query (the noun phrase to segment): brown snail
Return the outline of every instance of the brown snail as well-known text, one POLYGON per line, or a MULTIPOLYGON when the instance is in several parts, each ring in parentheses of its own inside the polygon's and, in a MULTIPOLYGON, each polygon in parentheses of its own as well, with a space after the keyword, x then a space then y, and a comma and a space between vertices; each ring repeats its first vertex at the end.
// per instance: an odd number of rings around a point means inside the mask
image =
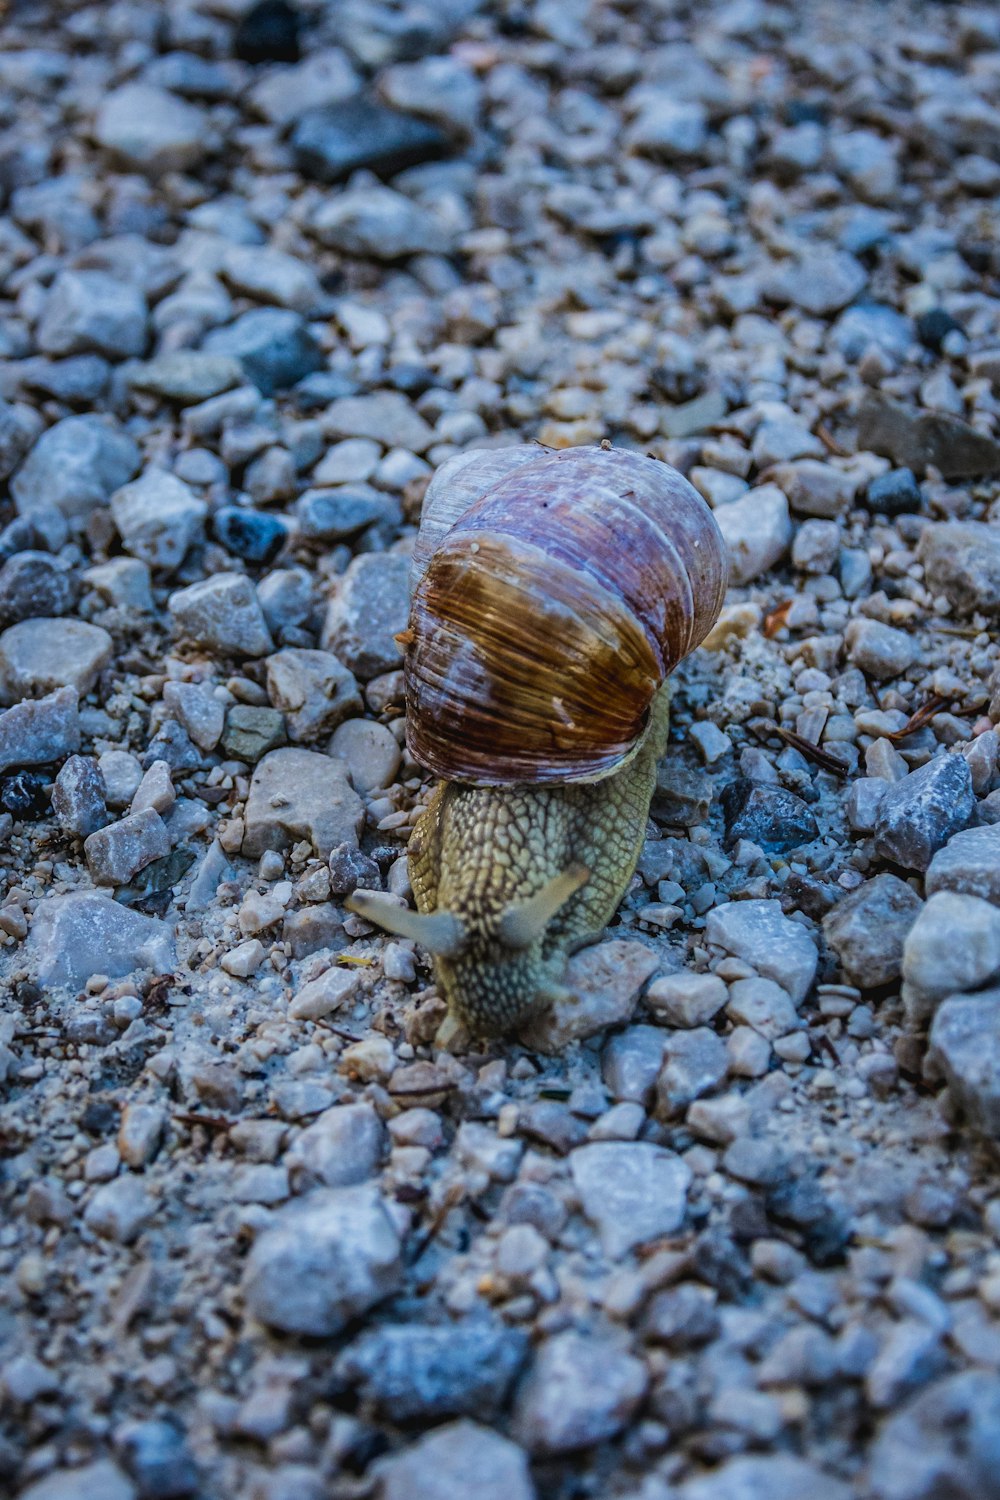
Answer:
POLYGON ((347 904, 387 930, 419 940, 434 956, 437 979, 452 1016, 477 1035, 509 1031, 537 1005, 560 994, 567 956, 603 930, 628 887, 643 841, 658 759, 667 747, 669 672, 706 637, 721 609, 728 574, 724 544, 707 503, 677 471, 649 457, 603 447, 546 452, 530 447, 464 453, 444 463, 429 487, 414 553, 412 600, 405 658, 408 745, 415 760, 442 780, 410 838, 409 865, 417 913, 359 891, 347 904))

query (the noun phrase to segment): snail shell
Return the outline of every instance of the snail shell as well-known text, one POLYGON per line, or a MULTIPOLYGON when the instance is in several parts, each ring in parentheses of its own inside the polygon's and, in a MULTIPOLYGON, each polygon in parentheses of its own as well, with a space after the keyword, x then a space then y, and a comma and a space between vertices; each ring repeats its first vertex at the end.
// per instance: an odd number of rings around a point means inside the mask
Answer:
POLYGON ((413 594, 405 662, 408 746, 415 760, 443 779, 482 785, 539 784, 598 779, 619 767, 642 743, 652 698, 675 665, 703 641, 720 611, 728 578, 725 547, 711 511, 696 490, 672 467, 630 451, 585 447, 544 454, 531 447, 460 456, 425 499, 427 529, 415 548, 413 594))

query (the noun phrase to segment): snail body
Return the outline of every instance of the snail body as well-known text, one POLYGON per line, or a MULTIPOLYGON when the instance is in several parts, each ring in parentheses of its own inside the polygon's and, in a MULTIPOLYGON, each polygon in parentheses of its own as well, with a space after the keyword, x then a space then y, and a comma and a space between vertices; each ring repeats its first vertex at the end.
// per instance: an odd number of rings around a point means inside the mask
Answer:
POLYGON ((726 582, 725 548, 711 512, 697 491, 669 466, 627 451, 578 447, 553 454, 526 448, 464 454, 442 466, 427 492, 413 567, 413 592, 405 661, 408 745, 414 758, 442 780, 411 838, 408 863, 418 912, 407 912, 358 891, 350 904, 363 916, 422 942, 434 956, 436 977, 452 1016, 477 1036, 514 1030, 538 1005, 559 995, 568 954, 601 932, 627 889, 643 842, 658 760, 667 746, 670 671, 707 636, 721 608, 726 582))

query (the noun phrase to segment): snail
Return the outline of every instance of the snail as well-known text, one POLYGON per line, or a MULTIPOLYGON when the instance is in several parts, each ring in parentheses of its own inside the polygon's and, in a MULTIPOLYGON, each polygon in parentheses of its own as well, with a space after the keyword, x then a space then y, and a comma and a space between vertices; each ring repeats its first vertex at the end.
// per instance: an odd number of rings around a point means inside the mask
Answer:
POLYGON ((630 883, 643 842, 659 758, 667 747, 670 671, 708 635, 721 609, 727 581, 726 549, 708 504, 677 471, 650 457, 602 445, 551 452, 525 447, 464 453, 446 461, 428 487, 413 559, 410 623, 403 635, 408 747, 414 759, 440 781, 411 835, 407 859, 417 912, 359 890, 347 903, 351 910, 391 932, 417 940, 430 952, 450 1020, 477 1036, 513 1031, 541 1005, 568 993, 563 983, 568 956, 602 932, 630 883))

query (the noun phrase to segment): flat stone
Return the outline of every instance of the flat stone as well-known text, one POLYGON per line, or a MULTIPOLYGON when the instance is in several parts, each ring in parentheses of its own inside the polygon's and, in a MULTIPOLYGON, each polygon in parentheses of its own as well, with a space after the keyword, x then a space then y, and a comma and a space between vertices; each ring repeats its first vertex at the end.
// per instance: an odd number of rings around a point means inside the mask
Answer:
POLYGON ((605 1255, 614 1262, 636 1247, 676 1231, 683 1222, 691 1171, 679 1157, 659 1146, 645 1142, 606 1142, 583 1145, 570 1153, 570 1164, 573 1180, 587 1218, 597 1227, 605 1255))
MULTIPOLYGON (((386 517, 387 510, 385 497, 360 485, 343 489, 309 489, 294 504, 301 535, 313 541, 337 541, 353 536, 376 521, 386 517)), ((347 439, 347 443, 368 441, 364 439, 347 439)))
POLYGON ((859 413, 858 446, 886 456, 917 473, 923 473, 929 465, 935 467, 947 481, 1000 473, 1000 444, 975 429, 958 417, 942 411, 921 411, 877 392, 869 392, 864 397, 859 413))
POLYGON ((98 1500, 136 1500, 137 1491, 131 1482, 117 1465, 108 1460, 99 1460, 80 1467, 53 1471, 21 1492, 21 1500, 98 1500))
POLYGON ((673 1027, 691 1028, 706 1025, 725 1005, 729 996, 725 982, 714 974, 685 971, 680 973, 655 979, 650 985, 645 996, 645 1005, 658 1017, 673 1027))
POLYGON ((305 262, 293 255, 268 247, 234 245, 225 252, 222 263, 222 275, 235 289, 257 300, 271 303, 303 313, 310 313, 322 305, 324 295, 315 271, 305 262))
POLYGON ((147 339, 147 307, 145 298, 139 288, 104 271, 92 270, 63 270, 57 276, 47 297, 37 331, 38 346, 47 354, 70 355, 94 351, 114 360, 143 354, 147 339))
POLYGON ((289 1005, 289 1015, 291 1019, 317 1021, 333 1013, 352 1000, 360 993, 361 977, 355 970, 333 966, 318 977, 308 982, 299 989, 289 1005))
POLYGON ((205 502, 196 497, 190 488, 172 474, 155 467, 147 470, 136 480, 116 491, 111 498, 111 512, 125 549, 150 567, 170 572, 178 567, 188 549, 202 534, 207 510, 205 502))
POLYGON ((786 495, 776 484, 765 484, 748 492, 745 496, 715 512, 715 518, 727 547, 730 563, 730 582, 735 585, 748 583, 777 564, 788 550, 792 540, 792 528, 786 495))
POLYGON ((570 999, 556 1001, 521 1028, 520 1037, 526 1046, 554 1055, 562 1052, 570 1043, 590 1037, 612 1025, 619 1025, 631 1019, 643 987, 660 962, 655 952, 635 940, 615 939, 583 949, 570 958, 563 981, 570 994, 570 999))
POLYGON ((131 437, 112 423, 95 415, 66 417, 43 433, 11 481, 11 489, 20 515, 30 516, 45 508, 55 507, 72 523, 82 523, 91 512, 106 503, 112 492, 132 478, 141 465, 141 450, 131 437))
POLYGON ((936 851, 943 847, 954 833, 964 828, 972 816, 975 806, 969 764, 962 755, 946 753, 935 757, 922 767, 888 786, 879 804, 875 824, 875 848, 878 856, 911 870, 926 871, 936 851))
POLYGON ((784 304, 790 303, 812 316, 824 316, 838 311, 854 300, 866 285, 867 275, 859 262, 849 253, 816 248, 812 253, 796 261, 785 261, 764 279, 763 290, 769 300, 784 304))
POLYGON ((904 982, 903 997, 908 1019, 915 1024, 922 1024, 930 1017, 941 1000, 956 993, 974 990, 1000 977, 1000 909, 978 897, 943 890, 930 896, 907 935, 904 945, 902 971, 904 982))
POLYGON ((312 214, 311 229, 319 243, 348 255, 391 261, 418 254, 446 254, 451 248, 452 234, 443 219, 410 198, 387 187, 368 186, 348 189, 321 202, 312 214))
POLYGON ((0 772, 23 766, 43 765, 60 760, 80 747, 78 695, 75 689, 66 686, 38 700, 26 700, 0 713, 0 772))
POLYGON ((917 557, 924 567, 926 583, 934 592, 943 594, 961 615, 978 612, 991 616, 1000 614, 1000 539, 994 526, 972 521, 931 524, 923 529, 917 548, 917 557))
POLYGON ((531 1479, 526 1456, 520 1447, 491 1429, 465 1419, 436 1429, 423 1436, 411 1447, 389 1459, 382 1469, 381 1500, 465 1500, 474 1493, 479 1500, 535 1500, 536 1491, 531 1479))
POLYGON ((777 900, 746 900, 721 904, 711 911, 707 918, 705 932, 706 941, 749 963, 766 977, 773 979, 787 991, 796 1005, 800 1004, 813 984, 818 958, 816 946, 805 927, 783 914, 780 904, 777 900))
POLYGON ((865 882, 840 900, 823 921, 824 937, 839 959, 847 980, 863 990, 877 988, 898 979, 901 975, 904 940, 922 908, 922 902, 911 886, 894 875, 885 873, 865 882))
POLYGON ((542 1457, 577 1451, 611 1439, 626 1426, 645 1394, 649 1377, 642 1362, 623 1350, 615 1340, 599 1335, 585 1335, 569 1330, 547 1338, 538 1349, 532 1368, 518 1391, 512 1428, 519 1442, 534 1456, 542 1457), (600 1380, 594 1380, 595 1371, 600 1371, 600 1380))
POLYGON ((297 164, 303 174, 326 183, 342 182, 363 167, 383 177, 391 177, 403 169, 440 156, 448 148, 448 138, 438 126, 410 115, 402 114, 360 94, 323 109, 311 110, 299 119, 291 138, 297 164))
POLYGON ((172 845, 165 824, 155 808, 148 808, 123 818, 116 823, 92 833, 84 842, 84 851, 90 872, 96 884, 111 885, 126 885, 136 873, 148 864, 169 854, 172 845))
POLYGON ((240 573, 217 573, 170 595, 168 605, 175 633, 197 645, 238 657, 256 657, 268 655, 274 648, 252 581, 240 573))
POLYGON ((945 846, 936 852, 927 868, 925 890, 929 896, 939 891, 963 892, 1000 905, 1000 823, 961 831, 953 835, 945 846))
POLYGON ((382 390, 369 395, 342 397, 331 404, 323 415, 323 426, 325 434, 338 438, 372 438, 387 446, 404 448, 414 453, 423 453, 434 441, 433 430, 402 393, 382 390))
POLYGON ((324 367, 322 351, 300 314, 290 309, 264 307, 251 309, 226 326, 212 330, 205 338, 203 348, 212 354, 228 356, 238 360, 246 376, 265 397, 290 387, 324 367))
POLYGON ((683 1113, 689 1104, 719 1087, 726 1077, 728 1062, 726 1047, 722 1039, 711 1028, 700 1027, 689 1030, 668 1033, 665 1043, 663 1061, 657 1081, 655 1111, 659 1119, 671 1120, 683 1113))
POLYGON ((285 717, 276 709, 251 705, 236 704, 227 711, 221 746, 227 757, 254 765, 270 752, 286 744, 285 717))
POLYGON ((299 742, 311 742, 330 732, 351 716, 361 712, 362 702, 354 674, 331 652, 289 648, 267 658, 267 691, 272 704, 284 713, 289 739, 299 742))
POLYGON ((55 692, 69 686, 78 694, 86 694, 94 685, 100 672, 110 662, 113 645, 112 636, 103 628, 75 619, 27 619, 0 634, 0 700, 10 703, 55 692))
POLYGON ((527 1334, 488 1317, 472 1316, 457 1322, 438 1325, 407 1323, 385 1325, 363 1335, 338 1358, 336 1375, 359 1387, 364 1397, 398 1421, 435 1421, 445 1417, 464 1416, 490 1419, 496 1415, 524 1361, 528 1348, 527 1334))
POLYGON ((869 1483, 873 1500, 941 1500, 946 1495, 958 1500, 996 1500, 1000 1495, 996 1463, 996 1436, 1000 1428, 1000 1379, 994 1371, 975 1369, 947 1375, 916 1395, 884 1423, 871 1450, 869 1483))
POLYGON ((207 400, 240 384, 243 378, 243 367, 234 357, 197 350, 181 349, 168 351, 145 363, 132 367, 127 375, 132 389, 158 396, 182 406, 207 400))
POLYGON ((972 995, 954 995, 942 1003, 936 1011, 930 1033, 928 1061, 946 1080, 952 1105, 974 1129, 995 1140, 1000 1140, 1000 989, 995 988, 972 995))
POLYGON ((105 97, 94 122, 94 135, 98 143, 127 165, 154 176, 173 171, 183 171, 199 162, 206 150, 209 138, 208 121, 203 111, 158 86, 132 81, 120 86, 105 97))
POLYGON ((806 1500, 851 1500, 852 1492, 848 1485, 827 1475, 810 1463, 788 1455, 744 1455, 730 1459, 710 1475, 689 1479, 678 1489, 678 1500, 806 1500))
POLYGON ((333 848, 345 843, 355 849, 365 816, 363 803, 349 784, 343 762, 305 749, 289 748, 272 751, 255 768, 244 816, 246 829, 241 850, 245 858, 258 859, 266 849, 285 850, 301 840, 309 840, 318 854, 327 859, 333 848))
POLYGON ((401 648, 395 637, 406 628, 409 610, 409 560, 400 553, 370 553, 355 557, 340 580, 328 607, 321 644, 363 681, 398 667, 402 659, 401 648))
POLYGON ((388 787, 394 780, 401 764, 402 752, 399 742, 388 726, 369 719, 353 718, 337 727, 327 748, 330 754, 343 760, 348 767, 352 784, 362 796, 374 790, 388 787))
POLYGON ((339 1189, 320 1189, 278 1211, 251 1251, 244 1276, 244 1294, 249 1315, 281 1332, 317 1337, 335 1336, 353 1319, 396 1291, 402 1280, 401 1242, 398 1231, 377 1190, 367 1184, 339 1189))

